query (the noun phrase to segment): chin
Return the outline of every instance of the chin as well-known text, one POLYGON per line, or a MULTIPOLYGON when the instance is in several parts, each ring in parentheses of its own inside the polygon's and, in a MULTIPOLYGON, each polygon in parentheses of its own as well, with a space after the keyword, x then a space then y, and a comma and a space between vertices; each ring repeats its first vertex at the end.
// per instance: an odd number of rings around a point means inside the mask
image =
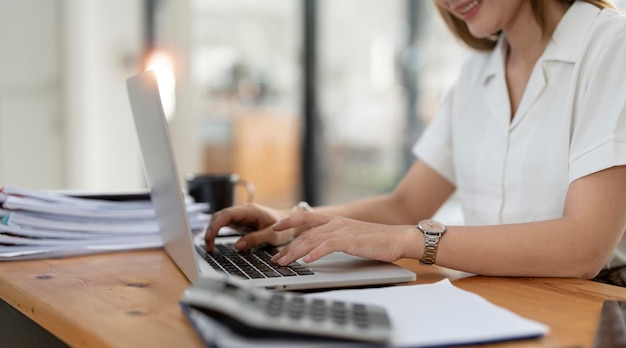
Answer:
POLYGON ((470 25, 468 28, 471 35, 477 38, 482 39, 490 39, 497 35, 498 31, 499 30, 487 30, 483 28, 472 28, 470 25))

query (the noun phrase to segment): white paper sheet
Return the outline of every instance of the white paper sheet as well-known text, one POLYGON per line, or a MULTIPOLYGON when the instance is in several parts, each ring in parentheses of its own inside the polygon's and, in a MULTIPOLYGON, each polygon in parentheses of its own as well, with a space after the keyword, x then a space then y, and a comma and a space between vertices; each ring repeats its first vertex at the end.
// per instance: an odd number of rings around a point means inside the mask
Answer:
POLYGON ((397 286, 375 289, 351 290, 343 290, 307 295, 311 296, 382 305, 388 310, 394 330, 391 344, 396 347, 413 346, 433 346, 487 342, 539 336, 549 333, 549 328, 542 324, 522 317, 508 310, 493 304, 478 295, 455 287, 446 279, 433 284, 402 286, 397 286))
POLYGON ((106 252, 110 252, 130 250, 138 250, 159 248, 162 247, 162 242, 160 241, 150 241, 120 244, 120 245, 115 244, 111 245, 105 244, 101 245, 69 246, 64 246, 60 247, 56 246, 13 246, 9 248, 0 245, 0 261, 4 261, 11 260, 15 261, 20 260, 26 260, 48 258, 58 258, 62 257, 95 254, 106 252))
MULTIPOLYGON (((106 219, 143 219, 155 217, 155 210, 151 207, 135 207, 127 209, 105 209, 86 206, 79 206, 60 204, 57 202, 49 202, 32 198, 13 196, 8 196, 3 203, 3 208, 10 210, 22 210, 45 213, 83 217, 106 219)), ((209 204, 203 203, 194 203, 186 206, 188 213, 199 212, 206 210, 209 204)))

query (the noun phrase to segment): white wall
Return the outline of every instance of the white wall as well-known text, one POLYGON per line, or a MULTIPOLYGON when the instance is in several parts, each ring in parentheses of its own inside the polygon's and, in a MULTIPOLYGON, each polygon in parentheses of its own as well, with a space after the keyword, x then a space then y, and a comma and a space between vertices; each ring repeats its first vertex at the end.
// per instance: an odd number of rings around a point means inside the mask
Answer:
POLYGON ((119 190, 143 188, 145 184, 125 86, 125 79, 141 70, 140 61, 143 48, 143 0, 58 0, 54 1, 28 0, 0 0, 0 128, 0 185, 11 185, 31 188, 101 190, 119 190))
POLYGON ((25 186, 39 188, 54 188, 64 185, 63 127, 64 123, 61 107, 62 88, 60 68, 60 39, 58 27, 60 21, 58 17, 59 1, 46 1, 28 0, 16 1, 0 0, 0 187, 4 185, 25 186))
POLYGON ((181 180, 186 174, 198 172, 201 165, 202 147, 196 134, 198 130, 198 123, 194 113, 196 99, 192 97, 194 91, 190 75, 190 57, 193 47, 192 28, 193 24, 192 5, 192 0, 172 0, 168 1, 161 1, 157 17, 158 22, 157 35, 158 40, 157 45, 171 53, 175 61, 176 87, 176 104, 175 113, 169 125, 172 139, 175 157, 181 180))
POLYGON ((102 190, 119 190, 139 188, 145 185, 132 118, 126 92, 125 79, 139 71, 142 51, 142 0, 112 0, 105 1, 93 0, 69 0, 64 3, 63 13, 64 61, 64 78, 66 90, 65 102, 67 113, 67 187, 73 189, 102 190))

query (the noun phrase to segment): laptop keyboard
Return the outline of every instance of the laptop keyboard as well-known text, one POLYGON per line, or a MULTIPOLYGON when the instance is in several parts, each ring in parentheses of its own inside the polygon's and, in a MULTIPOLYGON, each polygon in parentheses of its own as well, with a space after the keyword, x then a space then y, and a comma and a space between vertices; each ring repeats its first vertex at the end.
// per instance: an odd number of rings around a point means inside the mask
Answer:
POLYGON ((299 276, 313 275, 315 273, 299 262, 294 262, 286 266, 281 266, 271 261, 271 257, 279 251, 275 248, 271 247, 256 248, 245 251, 238 251, 234 248, 234 244, 219 244, 215 246, 213 251, 209 253, 202 246, 194 245, 197 251, 203 259, 207 261, 212 268, 218 271, 248 279, 299 276))

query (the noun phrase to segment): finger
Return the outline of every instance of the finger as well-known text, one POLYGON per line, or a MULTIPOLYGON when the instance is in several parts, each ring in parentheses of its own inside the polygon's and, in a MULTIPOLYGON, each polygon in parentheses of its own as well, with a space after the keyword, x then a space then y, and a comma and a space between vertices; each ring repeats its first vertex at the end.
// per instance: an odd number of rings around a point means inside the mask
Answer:
POLYGON ((292 241, 289 245, 284 248, 272 258, 272 261, 284 266, 302 257, 304 262, 312 262, 335 251, 343 251, 339 249, 335 249, 336 240, 328 237, 328 232, 319 229, 317 230, 310 230, 305 232, 292 241))
POLYGON ((269 244, 275 246, 283 245, 291 241, 293 234, 292 230, 277 232, 268 227, 259 231, 249 233, 241 237, 235 244, 235 248, 239 250, 244 250, 263 244, 269 244))
POLYGON ((308 226, 305 231, 301 231, 301 225, 300 227, 288 229, 295 232, 292 237, 293 239, 288 245, 284 247, 270 259, 276 263, 286 255, 289 253, 293 254, 297 254, 301 256, 307 253, 310 250, 306 250, 306 245, 310 245, 315 243, 314 237, 323 233, 320 228, 314 229, 308 229, 308 226))
POLYGON ((249 226, 254 225, 258 220, 257 214, 253 213, 253 207, 249 206, 240 206, 223 209, 212 214, 210 222, 207 227, 205 233, 205 246, 207 251, 212 251, 214 246, 214 240, 222 227, 230 225, 240 225, 249 226))
POLYGON ((312 246, 297 247, 289 249, 275 261, 280 265, 285 266, 301 258, 303 262, 309 263, 317 260, 333 252, 338 251, 335 245, 335 240, 323 240, 321 243, 311 247, 312 246))
POLYGON ((310 251, 304 256, 303 256, 302 260, 307 263, 313 262, 317 260, 334 252, 339 251, 338 249, 337 240, 326 240, 310 251))
POLYGON ((295 228, 303 226, 310 228, 316 227, 324 224, 328 221, 328 217, 323 215, 310 212, 300 212, 284 219, 278 222, 272 226, 272 229, 276 231, 282 231, 291 228, 295 228))
POLYGON ((230 218, 228 212, 224 211, 219 211, 212 214, 211 219, 205 231, 205 249, 210 252, 214 249, 214 240, 217 236, 218 233, 221 228, 228 225, 230 218))

